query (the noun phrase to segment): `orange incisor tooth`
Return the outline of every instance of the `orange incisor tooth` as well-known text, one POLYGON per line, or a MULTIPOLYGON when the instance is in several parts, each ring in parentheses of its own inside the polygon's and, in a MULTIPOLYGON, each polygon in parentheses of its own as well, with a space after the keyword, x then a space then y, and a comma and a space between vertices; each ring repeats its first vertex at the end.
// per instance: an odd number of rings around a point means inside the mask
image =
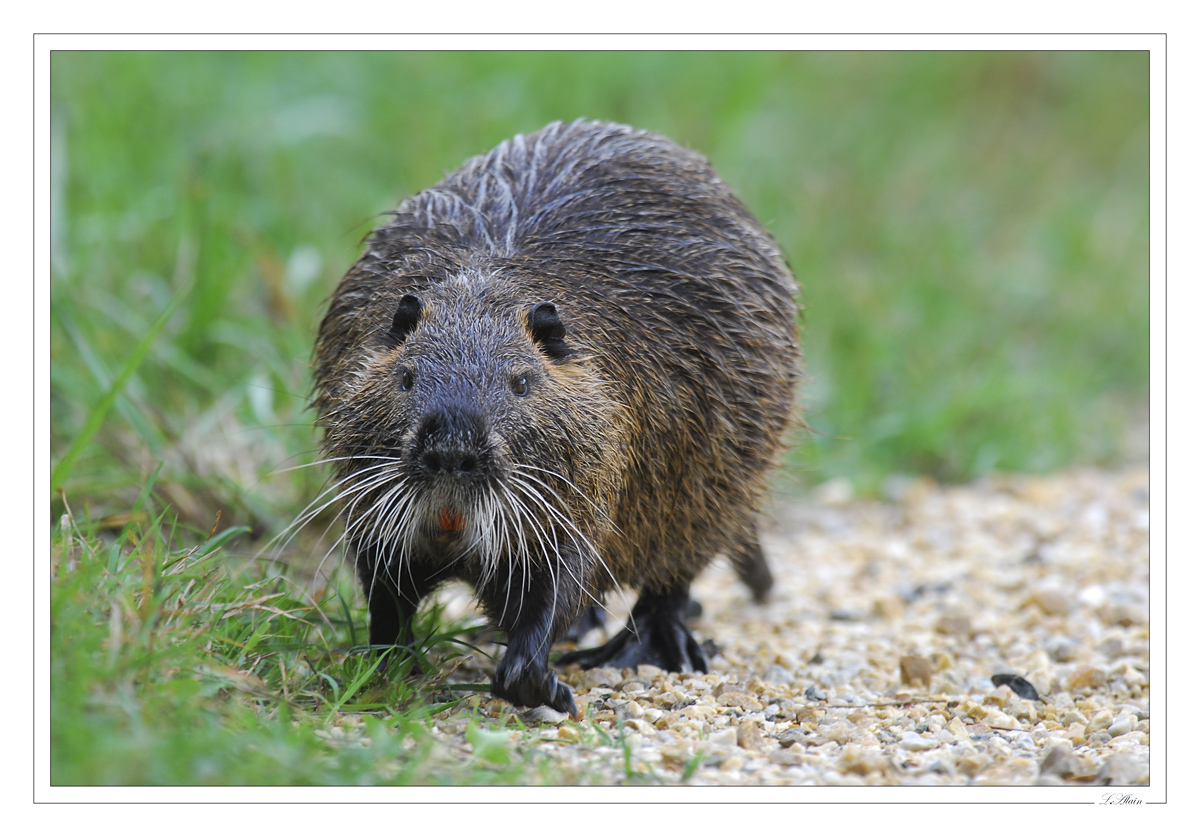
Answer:
POLYGON ((459 511, 450 507, 444 507, 438 514, 438 524, 443 530, 457 532, 461 532, 465 527, 465 520, 463 514, 459 511))

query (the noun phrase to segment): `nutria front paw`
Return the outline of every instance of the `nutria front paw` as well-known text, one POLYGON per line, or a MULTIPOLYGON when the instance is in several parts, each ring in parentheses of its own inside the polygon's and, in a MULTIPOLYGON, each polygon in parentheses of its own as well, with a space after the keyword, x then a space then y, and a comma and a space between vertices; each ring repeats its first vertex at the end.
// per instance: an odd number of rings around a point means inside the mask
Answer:
POLYGON ((545 705, 574 717, 578 715, 572 692, 568 686, 559 682, 556 674, 547 667, 540 667, 531 662, 509 654, 498 665, 491 684, 492 694, 517 706, 533 707, 545 705))

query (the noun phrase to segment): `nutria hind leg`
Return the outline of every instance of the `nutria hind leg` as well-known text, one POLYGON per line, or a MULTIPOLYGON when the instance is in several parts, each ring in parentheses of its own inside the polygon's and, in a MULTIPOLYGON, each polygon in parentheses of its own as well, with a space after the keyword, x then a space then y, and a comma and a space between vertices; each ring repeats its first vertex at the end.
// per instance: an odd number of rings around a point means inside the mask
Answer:
POLYGON ((735 546, 730 559, 739 578, 750 590, 755 601, 760 604, 765 602, 774 583, 774 579, 763 552, 757 530, 752 528, 750 535, 735 546))
POLYGON ((708 660, 685 624, 689 601, 688 582, 677 584, 666 592, 643 590, 634 606, 629 622, 608 642, 596 648, 570 652, 561 656, 556 663, 560 666, 576 663, 585 668, 608 666, 616 668, 633 668, 640 664, 651 664, 669 671, 690 671, 708 673, 708 660))

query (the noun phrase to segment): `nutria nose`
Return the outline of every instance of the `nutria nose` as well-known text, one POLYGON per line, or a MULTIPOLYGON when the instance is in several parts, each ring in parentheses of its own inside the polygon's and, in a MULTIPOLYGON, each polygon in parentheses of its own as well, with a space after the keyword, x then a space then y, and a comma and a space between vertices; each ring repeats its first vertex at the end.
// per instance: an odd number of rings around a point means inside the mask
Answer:
POLYGON ((478 469, 478 458, 474 453, 452 449, 427 449, 421 457, 421 463, 425 468, 434 473, 470 475, 478 469))
POLYGON ((437 475, 468 477, 476 476, 484 467, 482 445, 487 436, 482 418, 474 411, 452 406, 434 410, 424 417, 418 429, 415 453, 416 462, 428 472, 437 475))

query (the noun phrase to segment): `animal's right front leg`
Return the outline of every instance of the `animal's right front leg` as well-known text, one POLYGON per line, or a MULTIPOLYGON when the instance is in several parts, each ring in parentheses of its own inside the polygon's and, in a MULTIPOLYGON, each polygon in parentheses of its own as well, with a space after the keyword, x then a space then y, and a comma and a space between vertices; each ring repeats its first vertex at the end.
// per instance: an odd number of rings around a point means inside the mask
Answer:
POLYGON ((437 574, 423 572, 411 566, 395 571, 373 559, 373 555, 364 560, 364 552, 360 551, 356 566, 367 600, 370 618, 368 642, 380 652, 395 646, 411 647, 414 640, 413 622, 421 600, 436 586, 440 579, 437 574))

